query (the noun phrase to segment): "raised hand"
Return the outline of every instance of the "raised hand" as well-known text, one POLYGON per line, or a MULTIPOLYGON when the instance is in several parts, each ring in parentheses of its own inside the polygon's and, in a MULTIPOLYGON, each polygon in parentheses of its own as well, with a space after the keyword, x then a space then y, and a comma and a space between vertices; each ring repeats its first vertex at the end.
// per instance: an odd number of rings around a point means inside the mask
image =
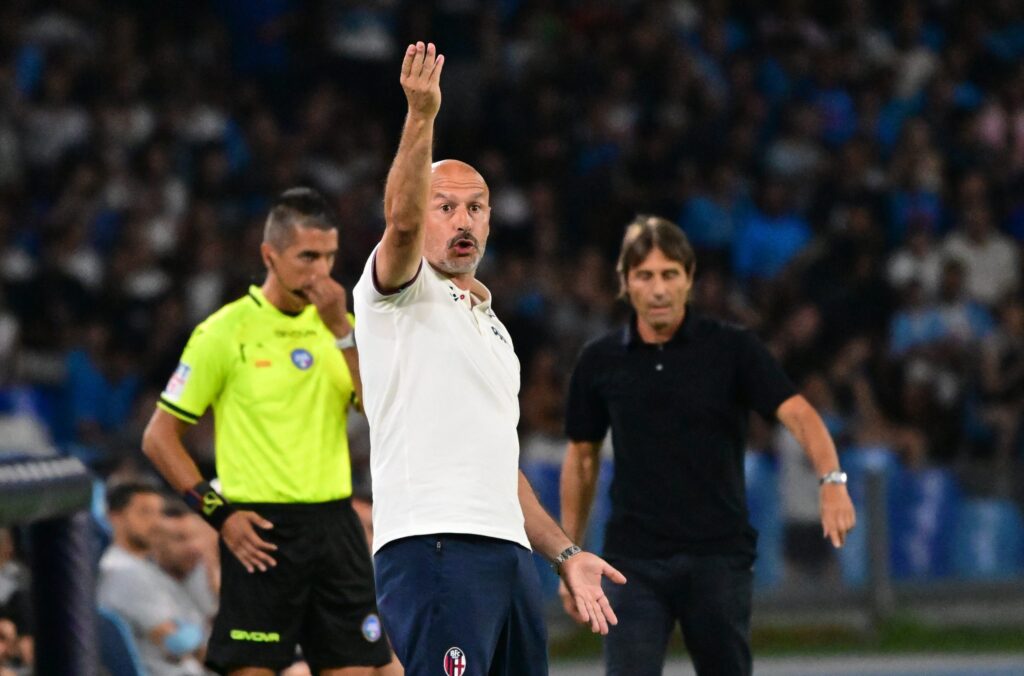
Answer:
POLYGON ((315 306, 320 317, 329 330, 338 338, 348 334, 352 329, 347 314, 347 296, 345 288, 330 277, 323 277, 315 282, 307 291, 308 298, 315 306))
POLYGON ((444 56, 437 54, 435 44, 419 42, 408 46, 403 60, 400 81, 406 95, 410 114, 432 119, 437 113, 441 104, 440 77, 444 62, 444 56))

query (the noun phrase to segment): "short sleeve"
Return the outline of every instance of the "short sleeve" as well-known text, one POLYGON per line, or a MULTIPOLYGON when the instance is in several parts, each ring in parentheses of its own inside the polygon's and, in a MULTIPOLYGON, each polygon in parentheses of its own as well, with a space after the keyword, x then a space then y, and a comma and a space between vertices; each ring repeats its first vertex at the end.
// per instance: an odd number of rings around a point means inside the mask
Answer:
POLYGON ((202 323, 193 333, 184 350, 179 363, 160 396, 157 407, 190 424, 196 423, 210 405, 215 402, 223 388, 227 375, 230 356, 227 352, 224 341, 202 323))
POLYGON ((740 360, 738 366, 740 387, 745 403, 767 420, 774 420, 779 406, 797 393, 795 387, 776 359, 752 331, 745 330, 740 333, 740 360))
POLYGON ((597 357, 591 348, 585 347, 578 358, 571 377, 566 408, 566 422, 565 429, 567 437, 572 441, 602 441, 606 435, 610 421, 607 406, 596 385, 595 378, 597 374, 597 357))
POLYGON ((368 259, 363 272, 353 291, 356 299, 371 308, 382 309, 399 306, 407 303, 417 296, 424 283, 423 269, 426 264, 425 259, 421 260, 420 265, 414 277, 399 288, 394 290, 382 290, 379 286, 376 274, 376 256, 380 246, 379 244, 374 249, 368 259))

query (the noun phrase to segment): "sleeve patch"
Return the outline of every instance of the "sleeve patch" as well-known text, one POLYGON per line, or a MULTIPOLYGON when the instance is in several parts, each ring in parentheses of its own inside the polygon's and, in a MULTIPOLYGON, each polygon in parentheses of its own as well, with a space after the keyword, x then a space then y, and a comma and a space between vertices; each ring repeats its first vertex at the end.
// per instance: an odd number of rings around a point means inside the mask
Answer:
POLYGON ((178 400, 183 393, 191 373, 191 367, 183 362, 180 362, 168 382, 164 392, 164 396, 173 401, 178 400))

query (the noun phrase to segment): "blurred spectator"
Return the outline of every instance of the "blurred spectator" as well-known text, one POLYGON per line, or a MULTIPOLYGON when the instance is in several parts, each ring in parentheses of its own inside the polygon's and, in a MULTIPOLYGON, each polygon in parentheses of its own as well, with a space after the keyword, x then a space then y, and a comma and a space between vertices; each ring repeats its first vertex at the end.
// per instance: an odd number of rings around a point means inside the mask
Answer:
POLYGON ((27 569, 14 558, 14 545, 11 532, 7 529, 0 529, 0 674, 7 676, 27 676, 32 673, 34 658, 33 624, 29 596, 29 574, 27 569))
POLYGON ((892 288, 898 292, 906 292, 908 285, 917 284, 923 296, 922 300, 934 298, 938 290, 943 258, 941 252, 936 249, 931 231, 920 220, 909 224, 906 238, 902 246, 890 255, 887 265, 887 279, 892 288))
POLYGON ((740 280, 766 282, 778 275, 793 258, 810 241, 811 232, 806 220, 792 209, 786 187, 779 180, 770 180, 764 187, 759 205, 749 213, 742 223, 735 242, 733 252, 735 271, 740 280))
POLYGON ((972 207, 963 213, 963 224, 947 237, 944 247, 945 255, 960 261, 964 265, 966 293, 972 300, 991 307, 1010 292, 1017 290, 1019 282, 1019 251, 1012 240, 995 230, 990 209, 985 205, 972 207))
MULTIPOLYGON (((933 462, 968 456, 977 430, 943 440, 921 426, 941 412, 951 420, 972 419, 981 410, 971 394, 979 344, 1007 293, 1019 292, 1024 236, 1024 86, 1014 12, 999 3, 962 9, 957 3, 887 3, 851 0, 835 11, 796 1, 763 7, 710 3, 415 3, 410 0, 234 3, 186 1, 171 19, 144 3, 14 3, 5 13, 0 58, 0 379, 47 424, 54 444, 108 474, 138 446, 133 415, 162 384, 196 319, 242 291, 261 268, 256 252, 268 196, 299 183, 311 184, 327 193, 344 221, 337 277, 350 285, 382 228, 381 191, 403 109, 387 70, 407 40, 433 30, 457 85, 439 121, 438 153, 480 165, 491 184, 495 231, 486 262, 522 364, 522 390, 534 396, 565 373, 581 343, 603 331, 622 310, 607 272, 624 221, 641 211, 674 215, 700 252, 693 300, 715 315, 756 327, 805 376, 826 372, 840 409, 850 415, 849 440, 886 440, 915 458, 932 442, 949 448, 927 455, 933 462), (851 338, 864 338, 866 355, 841 383, 831 377, 851 338), (942 281, 947 257, 961 262, 964 294, 942 281), (874 408, 845 395, 871 391, 874 408), (558 354, 551 372, 548 345, 558 354)), ((545 423, 523 409, 523 439, 545 423)))
POLYGON ((108 490, 108 516, 114 531, 112 543, 101 559, 97 595, 99 604, 117 613, 130 627, 146 673, 152 676, 201 676, 205 673, 200 660, 208 617, 205 613, 212 601, 212 589, 203 586, 207 581, 200 577, 195 599, 181 581, 165 572, 152 557, 159 555, 180 577, 186 564, 195 565, 198 554, 193 550, 187 533, 179 529, 189 527, 184 519, 174 524, 176 516, 162 524, 165 499, 157 490, 144 484, 128 483, 114 486, 108 490))
POLYGON ((981 382, 982 414, 985 421, 994 429, 994 460, 991 474, 995 479, 994 489, 999 494, 1009 497, 1015 484, 1014 459, 1020 457, 1021 431, 1021 421, 1024 414, 1024 302, 1018 297, 1010 297, 999 307, 999 326, 982 342, 981 363, 981 382))
POLYGON ((208 629, 217 608, 217 598, 219 594, 219 557, 216 533, 197 515, 177 500, 166 499, 154 540, 153 560, 165 573, 176 581, 183 591, 185 597, 203 619, 204 628, 208 629))

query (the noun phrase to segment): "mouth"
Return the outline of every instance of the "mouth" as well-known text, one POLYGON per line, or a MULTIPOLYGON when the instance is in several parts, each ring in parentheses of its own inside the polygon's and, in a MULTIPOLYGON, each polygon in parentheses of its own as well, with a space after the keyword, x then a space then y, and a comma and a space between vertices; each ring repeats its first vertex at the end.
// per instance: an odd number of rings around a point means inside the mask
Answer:
POLYGON ((470 255, 478 249, 475 239, 467 237, 463 237, 454 241, 449 247, 449 249, 454 251, 457 255, 470 255))

